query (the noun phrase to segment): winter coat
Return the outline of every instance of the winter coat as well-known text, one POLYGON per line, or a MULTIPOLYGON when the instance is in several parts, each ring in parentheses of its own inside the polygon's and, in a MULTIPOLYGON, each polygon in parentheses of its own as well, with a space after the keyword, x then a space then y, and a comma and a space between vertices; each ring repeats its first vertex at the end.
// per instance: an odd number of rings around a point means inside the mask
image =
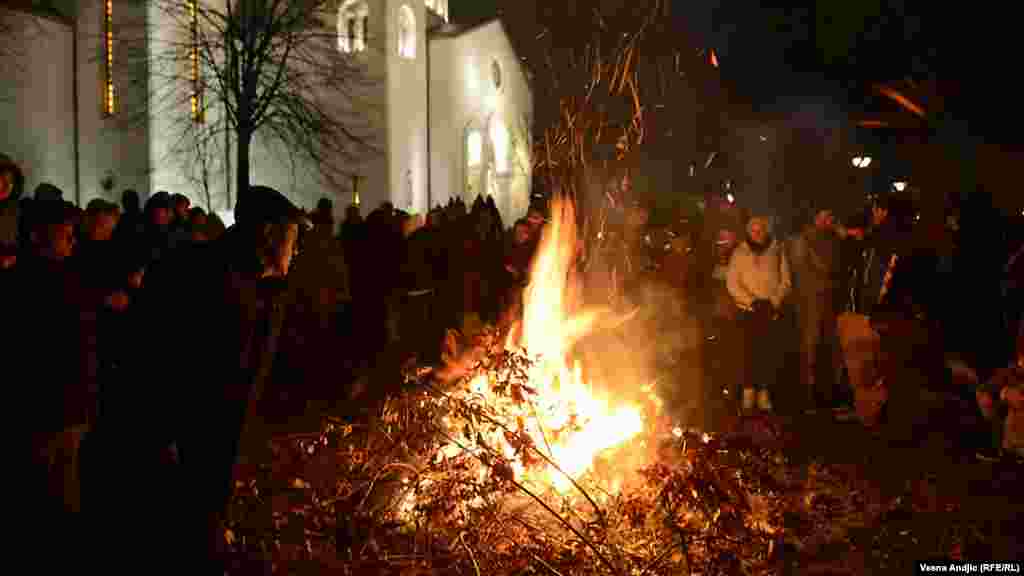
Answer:
POLYGON ((22 398, 11 405, 21 412, 32 432, 50 433, 91 422, 95 416, 97 391, 96 322, 99 299, 85 287, 75 268, 69 262, 57 262, 31 256, 22 256, 5 289, 7 298, 16 298, 18 305, 9 309, 8 328, 19 332, 4 370, 10 376, 9 389, 22 398))
POLYGON ((348 268, 345 251, 341 241, 331 235, 330 227, 320 228, 316 228, 306 233, 303 239, 303 247, 294 264, 289 277, 291 285, 295 286, 306 299, 318 300, 321 289, 326 289, 334 293, 335 302, 347 301, 351 299, 348 268))
POLYGON ((436 289, 435 268, 435 262, 437 258, 437 244, 438 240, 436 230, 429 228, 420 228, 410 235, 406 242, 406 253, 402 265, 402 282, 403 290, 407 292, 417 292, 425 290, 432 290, 436 289))
POLYGON ((734 251, 730 259, 727 273, 726 286, 730 295, 738 307, 743 310, 751 311, 756 300, 767 300, 778 310, 789 295, 792 285, 789 263, 779 243, 773 241, 761 254, 754 253, 748 242, 741 243, 734 251))
POLYGON ((896 233, 888 229, 875 230, 863 240, 851 240, 859 250, 852 267, 848 294, 847 311, 870 316, 875 308, 884 296, 883 286, 891 265, 898 263, 901 255, 906 255, 907 241, 896 233))
POLYGON ((127 211, 120 217, 114 235, 114 240, 119 243, 126 244, 134 244, 140 241, 145 235, 146 230, 145 221, 142 213, 137 211, 132 213, 127 211))
POLYGON ((153 339, 136 370, 141 393, 139 412, 148 412, 149 429, 158 435, 153 439, 160 445, 175 441, 196 485, 190 488, 203 491, 197 504, 209 512, 221 512, 230 492, 230 465, 235 460, 245 424, 260 421, 251 418, 269 380, 287 307, 284 281, 261 279, 253 262, 252 249, 241 242, 239 230, 233 226, 220 240, 207 244, 190 246, 174 253, 147 272, 142 304, 143 326, 150 328, 153 339))
POLYGON ((832 291, 834 283, 837 246, 835 238, 830 235, 823 235, 812 229, 808 229, 791 238, 788 244, 788 251, 795 290, 803 298, 813 298, 828 294, 832 291))
POLYGON ((85 283, 92 289, 109 291, 124 287, 125 278, 122 278, 120 261, 123 256, 119 246, 112 241, 84 241, 78 245, 77 252, 73 263, 85 283))

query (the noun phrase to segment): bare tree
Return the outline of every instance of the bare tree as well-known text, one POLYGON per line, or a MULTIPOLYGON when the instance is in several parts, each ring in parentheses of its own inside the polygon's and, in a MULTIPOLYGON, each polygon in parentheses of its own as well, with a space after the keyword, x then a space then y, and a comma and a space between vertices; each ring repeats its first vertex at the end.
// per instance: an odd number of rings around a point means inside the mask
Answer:
POLYGON ((281 151, 295 166, 314 166, 327 186, 342 190, 350 183, 355 164, 377 152, 373 91, 378 82, 369 71, 367 54, 348 54, 338 50, 337 0, 137 0, 147 16, 126 28, 145 31, 142 35, 122 32, 123 65, 129 76, 145 86, 146 105, 132 114, 134 121, 143 121, 155 115, 165 120, 174 118, 175 143, 171 151, 199 163, 198 177, 209 185, 210 171, 219 165, 228 166, 227 157, 233 150, 236 190, 241 194, 250 185, 251 155, 254 138, 281 151))

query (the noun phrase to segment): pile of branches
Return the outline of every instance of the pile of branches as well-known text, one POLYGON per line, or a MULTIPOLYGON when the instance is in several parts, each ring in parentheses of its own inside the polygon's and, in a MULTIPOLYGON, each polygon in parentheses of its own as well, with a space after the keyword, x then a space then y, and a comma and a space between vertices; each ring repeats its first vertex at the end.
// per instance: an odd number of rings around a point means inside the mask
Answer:
POLYGON ((573 489, 565 494, 523 479, 512 470, 517 466, 555 465, 546 449, 532 444, 501 406, 531 401, 532 388, 522 380, 531 359, 524 354, 504 351, 502 334, 493 330, 482 333, 458 358, 472 361, 455 380, 441 384, 431 370, 409 370, 409 391, 385 402, 371 422, 356 423, 326 418, 319 434, 277 438, 270 463, 237 482, 227 538, 236 554, 271 566, 273 573, 392 574, 548 574, 552 575, 773 574, 806 547, 821 547, 825 541, 850 541, 846 526, 869 526, 873 514, 863 491, 823 467, 791 467, 779 451, 758 446, 747 437, 712 437, 692 431, 647 435, 646 441, 657 444, 657 457, 614 494, 603 490, 601 483, 588 476, 572 479, 573 489), (497 399, 487 403, 470 391, 470 381, 484 374, 497 399), (514 458, 494 444, 498 436, 517 448, 514 458))

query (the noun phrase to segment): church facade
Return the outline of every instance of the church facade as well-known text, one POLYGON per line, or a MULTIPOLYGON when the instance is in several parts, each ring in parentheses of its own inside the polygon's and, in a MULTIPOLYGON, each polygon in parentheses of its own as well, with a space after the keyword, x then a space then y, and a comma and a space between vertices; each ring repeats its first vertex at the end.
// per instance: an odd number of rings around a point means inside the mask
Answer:
MULTIPOLYGON (((456 196, 470 201, 479 194, 494 196, 505 221, 523 214, 529 202, 532 96, 526 75, 499 20, 459 27, 449 23, 448 0, 338 0, 329 29, 337 34, 337 50, 363 59, 376 83, 371 96, 374 139, 379 151, 351 166, 349 181, 326 183, 314 165, 292 162, 289 152, 256 135, 251 155, 251 183, 277 187, 299 205, 311 209, 323 195, 333 199, 339 217, 349 203, 361 204, 364 214, 386 201, 403 210, 421 213, 456 196)), ((0 55, 7 80, 0 89, 0 120, 9 128, 0 140, 0 149, 23 166, 28 190, 45 181, 64 189, 66 198, 83 206, 96 196, 116 201, 126 187, 138 190, 143 198, 158 190, 184 193, 195 204, 229 217, 234 202, 233 149, 230 137, 202 154, 204 162, 184 142, 174 124, 190 113, 187 101, 156 97, 155 81, 162 74, 153 63, 148 84, 117 77, 120 39, 143 18, 157 41, 174 27, 162 25, 160 9, 124 0, 53 1, 41 12, 38 3, 26 0, 23 11, 0 8, 1 16, 16 32, 16 55, 0 55), (148 109, 143 120, 129 110, 148 109)))

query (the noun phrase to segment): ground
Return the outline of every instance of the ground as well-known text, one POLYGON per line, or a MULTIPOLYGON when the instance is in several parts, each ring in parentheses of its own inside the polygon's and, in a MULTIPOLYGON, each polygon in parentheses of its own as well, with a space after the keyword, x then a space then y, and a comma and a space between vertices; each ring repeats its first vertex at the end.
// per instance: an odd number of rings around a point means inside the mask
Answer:
MULTIPOLYGON (((797 415, 727 419, 716 426, 730 436, 750 439, 757 446, 773 449, 787 460, 785 467, 801 480, 796 491, 783 496, 793 501, 792 511, 786 513, 777 570, 769 573, 822 574, 907 573, 914 562, 935 557, 1004 562, 1024 557, 1018 534, 1024 534, 1024 504, 1020 464, 980 462, 974 458, 973 446, 963 440, 955 415, 964 407, 952 402, 937 402, 931 396, 932 409, 922 409, 912 427, 885 426, 872 432, 855 423, 837 423, 829 417, 797 415), (821 518, 832 519, 827 530, 821 530, 821 518)), ((361 403, 346 402, 310 403, 305 416, 282 425, 280 433, 293 435, 316 431, 326 412, 342 415, 355 425, 373 426, 372 410, 357 409, 361 403)), ((398 392, 392 370, 364 383, 366 393, 379 399, 398 392)))

